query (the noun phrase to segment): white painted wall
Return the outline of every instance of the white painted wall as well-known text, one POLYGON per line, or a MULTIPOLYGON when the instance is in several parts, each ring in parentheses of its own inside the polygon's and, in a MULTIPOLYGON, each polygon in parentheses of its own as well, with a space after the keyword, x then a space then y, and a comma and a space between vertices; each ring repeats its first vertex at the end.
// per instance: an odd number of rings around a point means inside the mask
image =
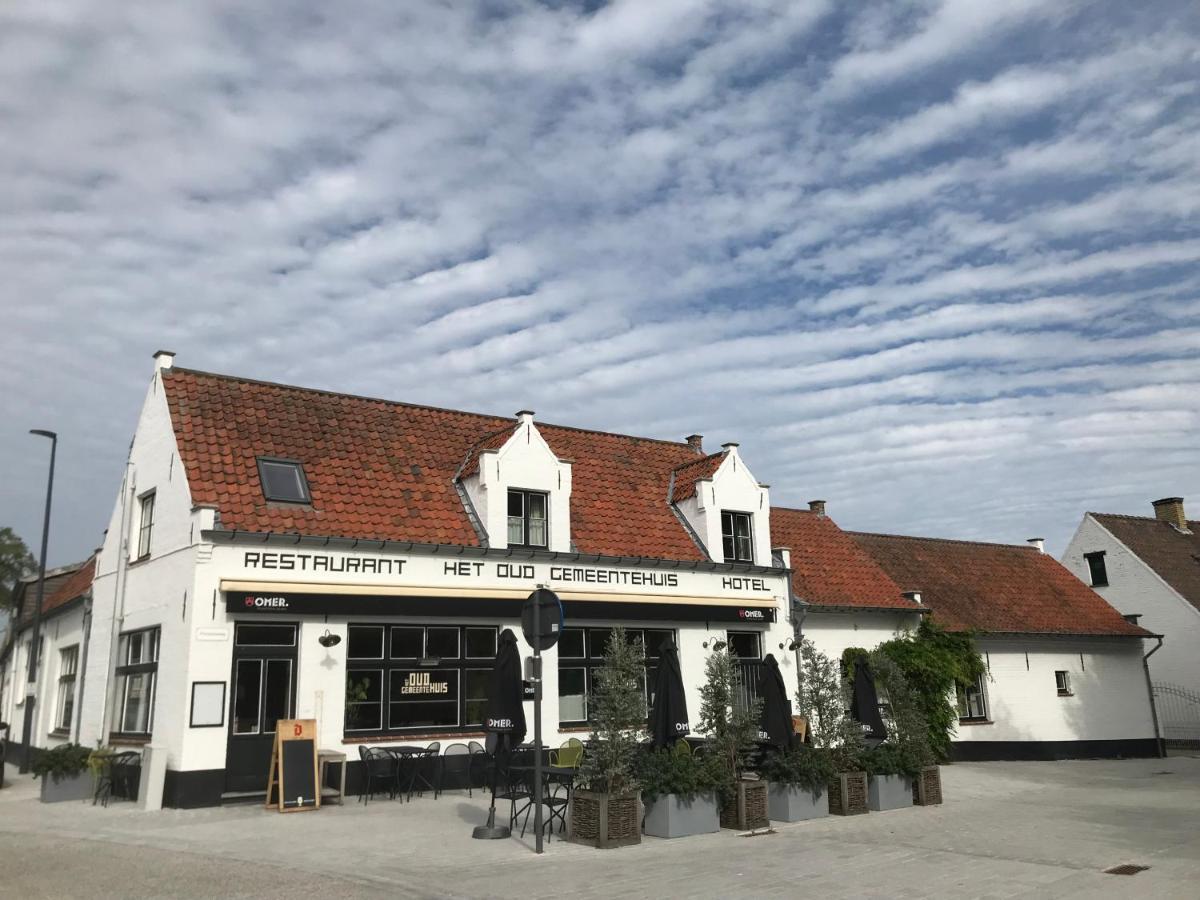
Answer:
POLYGON ((1164 644, 1149 660, 1153 681, 1179 685, 1193 691, 1200 691, 1200 654, 1195 649, 1200 646, 1200 612, 1170 587, 1148 566, 1090 515, 1086 515, 1063 555, 1062 563, 1086 584, 1090 584, 1090 572, 1084 554, 1104 550, 1109 586, 1092 588, 1122 614, 1142 613, 1139 624, 1152 632, 1164 635, 1164 644))
MULTIPOLYGON (((55 612, 42 620, 41 630, 43 649, 39 665, 36 689, 35 718, 32 730, 32 744, 36 747, 54 747, 71 740, 74 734, 74 714, 66 734, 57 733, 56 724, 59 714, 58 690, 61 667, 61 650, 72 645, 79 645, 80 662, 82 655, 84 607, 79 604, 63 612, 55 612)), ((27 628, 22 634, 14 651, 9 657, 4 673, 4 690, 0 718, 10 724, 9 739, 23 742, 29 648, 32 630, 27 628)), ((80 671, 77 666, 76 685, 76 704, 80 702, 78 690, 80 671)))
POLYGON ((866 611, 856 612, 827 612, 815 607, 810 609, 802 624, 803 636, 812 641, 816 648, 836 662, 847 647, 860 647, 869 651, 881 644, 918 627, 920 620, 920 613, 903 611, 889 612, 866 611))
POLYGON ((990 672, 985 684, 990 724, 960 724, 954 741, 1065 741, 1153 739, 1155 735, 1147 684, 1142 663, 1142 642, 1135 639, 1115 639, 1111 641, 1031 640, 1021 641, 980 638, 977 643, 990 672), (1068 671, 1074 696, 1061 697, 1057 694, 1055 670, 1068 671))
POLYGON ((725 456, 711 479, 703 479, 697 482, 695 495, 676 504, 678 510, 701 541, 711 559, 722 562, 724 558, 721 517, 722 511, 751 513, 754 544, 754 563, 758 565, 771 565, 770 504, 769 489, 757 481, 739 455, 737 445, 727 445, 725 456))

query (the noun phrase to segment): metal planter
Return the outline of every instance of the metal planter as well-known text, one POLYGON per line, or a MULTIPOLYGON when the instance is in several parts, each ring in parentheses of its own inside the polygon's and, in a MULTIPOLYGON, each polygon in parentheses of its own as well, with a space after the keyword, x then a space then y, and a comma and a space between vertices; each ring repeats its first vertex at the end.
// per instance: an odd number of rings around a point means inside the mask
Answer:
POLYGON ((911 807, 913 803, 913 793, 912 778, 906 775, 869 775, 868 780, 868 806, 873 811, 883 811, 911 807))
POLYGON ((40 796, 41 802, 49 803, 87 800, 93 797, 93 779, 89 772, 85 771, 71 776, 66 776, 56 780, 49 776, 41 777, 40 796))
POLYGON ((831 813, 826 790, 820 787, 815 791, 793 785, 770 784, 768 794, 768 809, 770 821, 793 822, 825 817, 831 813))
POLYGON ((693 835, 718 832, 720 828, 720 811, 715 792, 706 792, 690 797, 672 794, 664 795, 646 803, 643 829, 646 835, 663 838, 675 838, 693 835))

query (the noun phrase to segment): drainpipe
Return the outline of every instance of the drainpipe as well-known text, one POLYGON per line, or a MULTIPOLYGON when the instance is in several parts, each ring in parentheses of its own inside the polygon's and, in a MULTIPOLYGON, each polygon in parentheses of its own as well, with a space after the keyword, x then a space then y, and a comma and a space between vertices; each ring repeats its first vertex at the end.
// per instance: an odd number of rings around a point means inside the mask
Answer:
POLYGON ((1156 634, 1157 645, 1143 656, 1143 664, 1152 715, 1156 744, 1159 758, 1166 757, 1165 744, 1160 735, 1159 723, 1148 661, 1149 657, 1160 649, 1164 642, 1164 637, 1156 634))
POLYGON ((129 558, 129 532, 132 519, 132 500, 136 491, 136 471, 131 461, 127 460, 122 496, 122 505, 117 543, 118 560, 115 571, 113 605, 110 632, 109 661, 106 667, 98 737, 101 746, 106 743, 109 729, 111 691, 119 642, 119 633, 124 617, 125 591, 129 558))

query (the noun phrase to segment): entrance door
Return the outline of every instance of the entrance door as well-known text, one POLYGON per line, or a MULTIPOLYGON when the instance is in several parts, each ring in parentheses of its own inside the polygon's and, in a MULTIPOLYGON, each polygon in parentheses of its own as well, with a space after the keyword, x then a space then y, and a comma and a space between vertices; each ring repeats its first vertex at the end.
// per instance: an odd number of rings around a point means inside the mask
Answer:
POLYGON ((226 790, 230 792, 265 791, 277 720, 293 717, 294 709, 297 625, 270 623, 236 623, 233 659, 230 725, 226 763, 226 790))

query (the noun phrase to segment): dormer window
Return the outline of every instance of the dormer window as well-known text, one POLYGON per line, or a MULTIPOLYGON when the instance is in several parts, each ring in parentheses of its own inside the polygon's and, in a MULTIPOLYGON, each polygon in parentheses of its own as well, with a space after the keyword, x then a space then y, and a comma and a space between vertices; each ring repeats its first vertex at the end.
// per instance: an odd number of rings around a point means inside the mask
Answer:
POLYGON ((258 458, 259 471, 264 497, 269 501, 306 504, 312 503, 302 464, 298 461, 266 458, 258 458))
POLYGON ((727 511, 722 511, 721 516, 724 557, 725 562, 739 562, 754 563, 751 522, 751 514, 727 511))
POLYGON ((548 498, 546 493, 517 489, 508 489, 507 543, 509 547, 548 548, 547 510, 548 498))
POLYGON ((1090 581, 1091 587, 1108 586, 1108 581, 1105 558, 1105 551, 1096 551, 1098 552, 1085 553, 1084 557, 1089 567, 1090 581))

